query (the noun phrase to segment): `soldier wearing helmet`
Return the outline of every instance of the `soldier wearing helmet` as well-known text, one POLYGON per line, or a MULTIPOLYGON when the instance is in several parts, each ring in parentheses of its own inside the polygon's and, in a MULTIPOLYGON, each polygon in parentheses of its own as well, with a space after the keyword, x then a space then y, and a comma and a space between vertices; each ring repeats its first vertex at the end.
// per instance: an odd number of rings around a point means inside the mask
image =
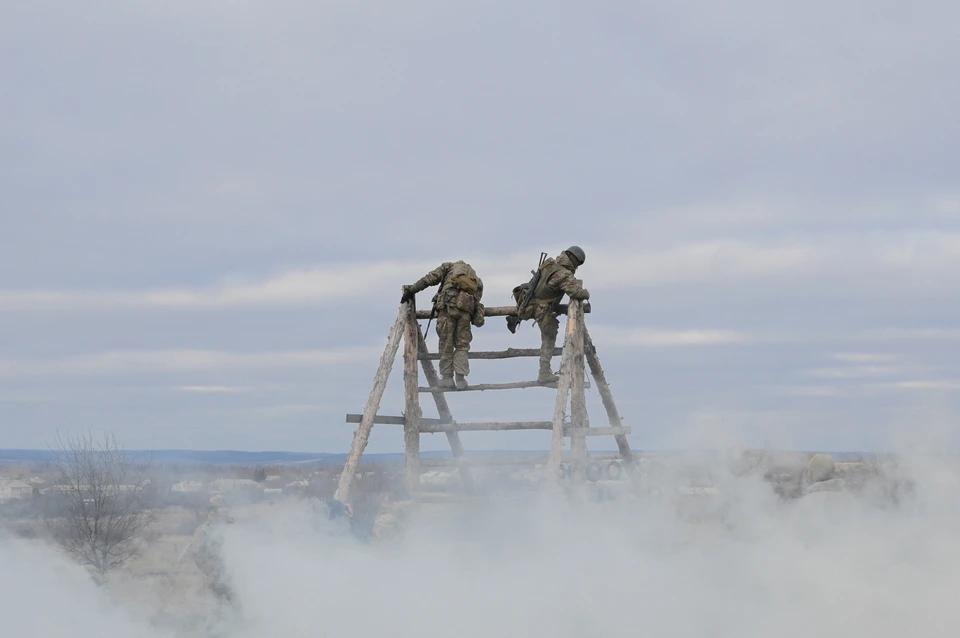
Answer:
POLYGON ((454 262, 445 262, 413 284, 402 286, 401 304, 412 300, 415 294, 431 286, 439 285, 439 289, 433 300, 437 316, 436 328, 439 339, 439 364, 441 376, 439 387, 447 388, 467 389, 466 378, 470 371, 468 356, 472 339, 472 327, 482 327, 484 323, 484 308, 481 302, 483 291, 483 283, 471 265, 461 260, 454 262))
POLYGON ((834 459, 828 454, 821 453, 813 456, 810 460, 804 478, 804 494, 809 494, 817 492, 840 491, 844 490, 844 480, 836 476, 836 467, 834 459))
POLYGON ((230 514, 226 507, 214 505, 209 510, 206 521, 197 528, 191 541, 180 558, 189 555, 206 578, 207 584, 214 594, 222 600, 229 603, 233 602, 233 593, 228 581, 222 553, 222 544, 223 540, 219 526, 225 524, 231 524, 236 521, 230 514))
POLYGON ((514 332, 521 321, 532 318, 541 330, 541 343, 538 382, 545 385, 556 383, 560 377, 552 372, 551 363, 559 330, 557 306, 565 294, 571 299, 580 300, 589 299, 589 291, 583 287, 583 282, 574 276, 578 267, 585 263, 585 252, 578 246, 571 246, 556 257, 546 259, 539 268, 539 278, 533 290, 529 292, 522 290, 520 285, 513 291, 519 305, 521 301, 520 295, 527 294, 533 295, 521 315, 512 315, 507 317, 508 330, 514 332))

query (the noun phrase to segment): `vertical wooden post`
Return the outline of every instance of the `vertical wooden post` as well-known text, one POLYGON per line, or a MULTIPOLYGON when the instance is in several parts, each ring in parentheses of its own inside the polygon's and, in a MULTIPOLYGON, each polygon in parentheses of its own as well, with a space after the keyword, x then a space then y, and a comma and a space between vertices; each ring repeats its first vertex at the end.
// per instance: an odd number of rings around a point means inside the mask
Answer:
POLYGON ((406 308, 401 307, 396 320, 388 335, 387 345, 381 357, 379 367, 374 379, 374 385, 367 400, 360 423, 355 431, 351 447, 334 495, 335 499, 346 502, 349 496, 349 490, 363 452, 368 442, 375 416, 380 404, 397 352, 405 320, 406 308))
POLYGON ((575 471, 573 477, 575 481, 584 481, 586 464, 588 455, 586 437, 583 433, 583 429, 589 427, 585 393, 584 334, 585 323, 582 302, 571 307, 569 312, 573 313, 575 320, 574 329, 570 346, 572 350, 571 365, 571 455, 574 461, 575 471))
MULTIPOLYGON (((608 416, 608 421, 611 426, 619 427, 623 425, 622 420, 614 401, 613 395, 607 380, 588 330, 584 327, 584 345, 586 360, 589 366, 608 416)), ((633 456, 626 435, 614 435, 620 454, 625 463, 632 464, 633 456)))
MULTIPOLYGON (((453 455, 457 461, 458 473, 465 492, 469 494, 474 494, 474 483, 472 474, 467 466, 461 462, 464 452, 462 443, 458 432, 447 432, 446 435, 453 455)), ((432 394, 440 418, 443 423, 455 423, 444 393, 434 392, 432 394)), ((430 387, 436 387, 439 383, 439 377, 432 361, 423 357, 421 364, 427 382, 430 387)), ((417 329, 419 336, 419 354, 424 355, 429 353, 424 337, 418 325, 417 329)))
POLYGON ((577 314, 574 307, 582 307, 579 301, 571 300, 567 315, 567 319, 559 379, 557 386, 557 394, 553 419, 553 425, 549 458, 546 468, 548 481, 552 482, 557 480, 562 457, 564 442, 564 423, 568 397, 571 385, 573 369, 572 361, 574 354, 573 342, 577 324, 577 314))
POLYGON ((405 459, 407 484, 411 498, 418 499, 420 490, 420 421, 421 413, 418 389, 419 382, 417 366, 420 337, 419 325, 416 319, 416 309, 412 301, 405 304, 404 343, 404 394, 405 398, 404 425, 405 459))

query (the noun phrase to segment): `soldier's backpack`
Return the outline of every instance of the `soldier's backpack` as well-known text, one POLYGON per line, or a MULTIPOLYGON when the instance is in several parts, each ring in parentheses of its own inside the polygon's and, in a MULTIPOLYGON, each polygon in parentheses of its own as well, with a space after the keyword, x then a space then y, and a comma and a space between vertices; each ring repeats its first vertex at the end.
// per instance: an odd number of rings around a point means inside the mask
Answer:
POLYGON ((479 289, 479 284, 477 275, 471 266, 465 264, 465 267, 451 278, 451 282, 461 291, 475 295, 479 289))
POLYGON ((448 280, 451 286, 445 294, 445 302, 448 308, 454 308, 472 317, 475 313, 479 303, 477 296, 480 288, 480 280, 474 269, 467 263, 460 261, 454 264, 448 274, 448 280))

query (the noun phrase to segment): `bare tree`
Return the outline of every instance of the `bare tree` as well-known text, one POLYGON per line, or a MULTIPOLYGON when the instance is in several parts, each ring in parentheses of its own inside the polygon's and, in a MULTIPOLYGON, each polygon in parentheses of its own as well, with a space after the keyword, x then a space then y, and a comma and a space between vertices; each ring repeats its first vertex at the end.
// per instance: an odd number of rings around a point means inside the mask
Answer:
POLYGON ((54 539, 64 551, 94 568, 101 574, 139 555, 142 535, 156 517, 155 511, 149 507, 148 481, 145 477, 147 463, 138 463, 120 447, 113 435, 107 434, 98 442, 89 434, 63 440, 58 434, 52 464, 55 475, 55 490, 59 497, 61 511, 47 521, 54 539))

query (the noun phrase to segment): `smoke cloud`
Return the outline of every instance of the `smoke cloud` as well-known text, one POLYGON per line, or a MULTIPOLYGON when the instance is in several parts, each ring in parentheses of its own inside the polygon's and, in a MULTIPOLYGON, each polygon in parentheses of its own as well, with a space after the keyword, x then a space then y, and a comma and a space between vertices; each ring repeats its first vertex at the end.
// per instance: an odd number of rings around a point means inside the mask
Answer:
POLYGON ((443 506, 424 505, 402 536, 391 542, 369 544, 332 525, 317 506, 306 501, 274 505, 267 516, 242 516, 222 528, 224 559, 238 602, 236 609, 218 606, 201 593, 170 592, 150 605, 122 605, 117 580, 100 589, 79 569, 37 543, 10 539, 0 542, 0 590, 5 628, 15 636, 313 636, 335 634, 371 638, 383 636, 439 636, 548 635, 558 637, 662 635, 699 637, 838 636, 953 636, 960 621, 954 593, 960 588, 960 476, 954 461, 928 456, 904 459, 887 471, 887 481, 909 481, 912 488, 893 500, 880 483, 854 493, 815 493, 794 501, 781 501, 757 470, 740 476, 727 461, 700 458, 665 463, 654 490, 650 477, 638 496, 620 490, 599 501, 591 493, 516 493, 513 498, 443 506), (708 478, 714 489, 681 490, 695 476, 708 478))

